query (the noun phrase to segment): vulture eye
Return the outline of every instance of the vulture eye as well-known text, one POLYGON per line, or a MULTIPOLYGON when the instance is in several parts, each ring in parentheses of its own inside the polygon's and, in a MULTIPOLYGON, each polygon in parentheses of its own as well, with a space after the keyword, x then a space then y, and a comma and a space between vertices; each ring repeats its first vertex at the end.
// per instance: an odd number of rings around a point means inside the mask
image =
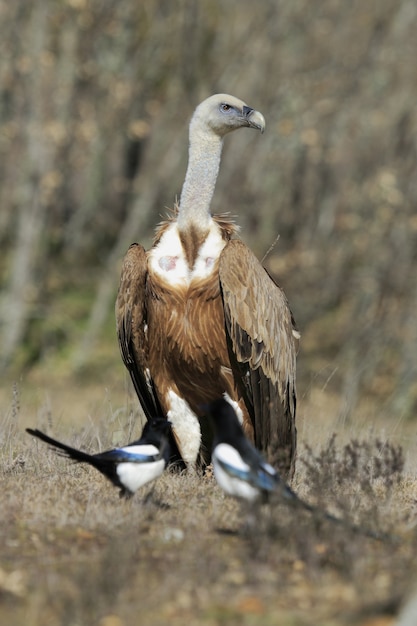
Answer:
POLYGON ((224 103, 222 105, 221 103, 220 109, 225 112, 226 112, 232 109, 231 105, 224 103))

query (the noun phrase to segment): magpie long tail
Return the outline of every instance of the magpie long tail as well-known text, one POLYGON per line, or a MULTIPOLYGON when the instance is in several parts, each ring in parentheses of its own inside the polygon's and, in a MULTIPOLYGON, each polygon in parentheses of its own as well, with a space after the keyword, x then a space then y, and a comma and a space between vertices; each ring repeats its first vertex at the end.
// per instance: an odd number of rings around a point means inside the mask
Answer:
POLYGON ((97 467, 98 464, 95 461, 94 456, 84 452, 71 447, 52 438, 47 435, 41 431, 37 429, 33 429, 27 428, 26 431, 31 435, 43 441, 51 446, 56 449, 57 452, 63 451, 65 453, 63 455, 79 462, 86 462, 91 464, 97 467))
POLYGON ((282 494, 288 503, 304 509, 317 516, 344 527, 355 533, 357 533, 379 541, 388 541, 395 542, 399 539, 390 534, 372 530, 355 524, 346 519, 340 518, 324 510, 317 506, 312 505, 302 499, 287 485, 284 482, 278 489, 278 493, 282 494))

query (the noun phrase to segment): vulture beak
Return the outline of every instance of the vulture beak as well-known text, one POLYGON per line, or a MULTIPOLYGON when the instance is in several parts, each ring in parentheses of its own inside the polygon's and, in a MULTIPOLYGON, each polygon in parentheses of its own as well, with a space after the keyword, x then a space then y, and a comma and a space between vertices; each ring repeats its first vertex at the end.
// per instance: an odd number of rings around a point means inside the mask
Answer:
POLYGON ((242 112, 243 116, 247 122, 248 126, 255 129, 260 130, 261 133, 263 133, 265 129, 265 119, 262 113, 247 106, 243 106, 242 112))

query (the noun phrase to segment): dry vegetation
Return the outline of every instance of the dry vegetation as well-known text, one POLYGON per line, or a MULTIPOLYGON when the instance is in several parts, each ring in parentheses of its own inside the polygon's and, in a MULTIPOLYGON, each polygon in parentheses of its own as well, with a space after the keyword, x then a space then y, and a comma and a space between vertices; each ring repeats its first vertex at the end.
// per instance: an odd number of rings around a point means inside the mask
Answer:
POLYGON ((415 582, 416 444, 414 433, 417 402, 417 225, 415 207, 417 176, 417 10, 415 0, 344 1, 340 0, 181 0, 175 3, 162 0, 16 0, 0 3, 0 365, 2 384, 0 391, 0 622, 29 626, 231 625, 242 626, 388 626, 415 582), (24 434, 24 426, 39 426, 55 436, 94 451, 132 439, 140 431, 136 403, 125 391, 114 329, 113 306, 121 258, 132 240, 150 243, 153 226, 179 193, 186 166, 188 120, 196 104, 211 93, 232 92, 266 114, 267 130, 263 136, 243 132, 227 142, 213 209, 237 214, 243 237, 261 258, 279 236, 265 262, 286 291, 302 334, 298 371, 300 449, 294 487, 306 499, 364 527, 395 534, 397 541, 378 542, 282 504, 260 511, 255 529, 245 528, 245 511, 221 494, 212 479, 167 473, 155 486, 154 499, 144 504, 145 491, 126 504, 95 471, 70 464, 24 434))
MULTIPOLYGON (((92 468, 73 464, 22 432, 28 421, 16 387, 10 407, 1 418, 0 562, 0 621, 18 626, 77 625, 126 626, 137 624, 269 626, 388 626, 394 624, 394 618, 414 585, 417 536, 415 525, 417 486, 410 460, 396 440, 370 434, 351 438, 352 425, 332 437, 329 423, 316 421, 316 442, 310 446, 301 445, 294 487, 303 498, 347 521, 340 525, 279 502, 256 511, 255 522, 245 507, 222 495, 213 478, 167 472, 155 485, 152 496, 144 502, 151 488, 145 488, 128 502, 119 499, 117 490, 92 468), (379 542, 365 535, 368 530, 389 535, 379 542), (350 530, 352 522, 364 530, 364 534, 350 530)), ((44 406, 30 423, 85 449, 95 451, 132 439, 140 430, 140 420, 129 403, 123 410, 107 409, 107 414, 65 422, 44 406)), ((300 418, 301 438, 305 426, 300 418)))

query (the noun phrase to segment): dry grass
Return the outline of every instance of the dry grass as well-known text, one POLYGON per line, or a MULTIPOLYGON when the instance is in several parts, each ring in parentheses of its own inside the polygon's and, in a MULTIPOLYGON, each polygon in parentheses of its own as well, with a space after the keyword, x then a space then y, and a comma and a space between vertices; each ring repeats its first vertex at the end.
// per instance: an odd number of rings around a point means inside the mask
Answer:
MULTIPOLYGON (((414 524, 417 485, 411 473, 403 468, 403 451, 398 445, 380 437, 334 437, 324 419, 310 448, 302 444, 305 427, 300 419, 300 451, 294 488, 305 498, 362 527, 396 534, 396 541, 377 541, 281 503, 258 510, 255 524, 248 524, 248 512, 239 504, 223 496, 212 478, 179 474, 168 472, 156 483, 152 499, 144 503, 147 487, 128 502, 121 501, 116 490, 91 468, 70 463, 24 433, 19 395, 16 389, 8 410, 2 410, 1 419, 0 570, 0 622, 29 626, 68 625, 129 626, 134 624, 182 626, 204 625, 275 626, 337 625, 386 626, 394 623, 394 617, 407 594, 415 573, 414 556, 417 540, 414 524)), ((95 450, 129 440, 140 428, 128 411, 109 410, 102 418, 73 425, 71 432, 48 410, 32 420, 32 425, 48 429, 53 435, 83 448, 95 450)))

